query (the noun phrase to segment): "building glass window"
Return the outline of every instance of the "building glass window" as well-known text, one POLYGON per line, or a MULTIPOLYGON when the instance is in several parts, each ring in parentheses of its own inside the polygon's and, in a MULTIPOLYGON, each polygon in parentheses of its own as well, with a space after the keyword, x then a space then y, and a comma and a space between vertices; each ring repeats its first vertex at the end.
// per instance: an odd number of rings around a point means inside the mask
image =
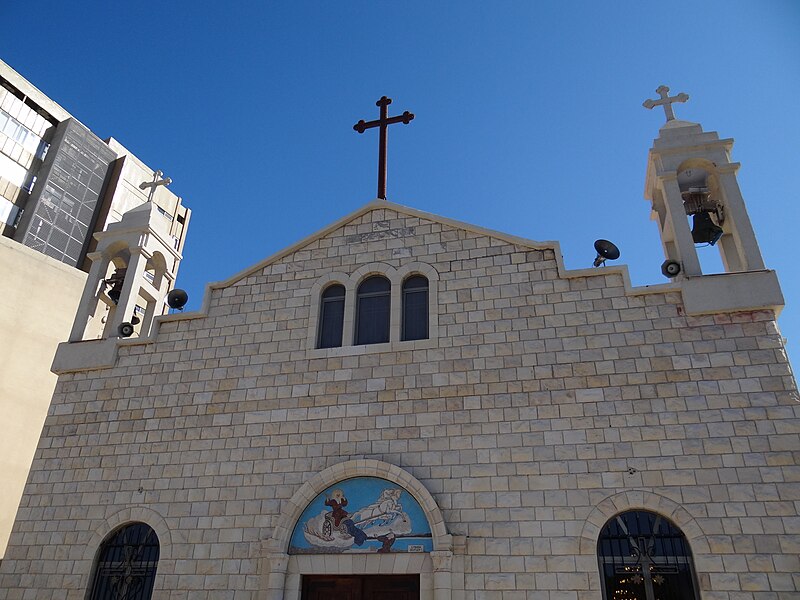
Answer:
POLYGON ((635 510, 622 513, 609 520, 601 531, 598 542, 598 553, 604 600, 698 600, 691 552, 687 541, 681 530, 662 516, 648 511, 635 510))
POLYGON ((390 308, 391 302, 390 297, 391 285, 388 279, 381 276, 373 276, 363 281, 358 289, 357 296, 356 333, 355 345, 380 343, 389 341, 390 322, 390 308))
POLYGON ((3 154, 0 154, 0 177, 2 177, 17 187, 23 187, 28 173, 25 167, 17 163, 10 158, 3 154))
POLYGON ((403 284, 402 293, 402 340, 414 340, 427 339, 429 335, 428 330, 428 280, 424 276, 415 275, 406 279, 403 284))
POLYGON ((23 146, 26 150, 32 154, 37 154, 42 138, 27 127, 4 111, 0 111, 0 131, 15 142, 23 146))
POLYGON ((344 316, 345 294, 345 289, 343 285, 335 284, 326 288, 321 297, 319 329, 317 348, 324 348, 341 347, 342 343, 342 337, 344 316))
POLYGON ((101 545, 98 557, 89 600, 151 600, 160 550, 158 539, 154 529, 143 523, 130 523, 113 532, 101 545))

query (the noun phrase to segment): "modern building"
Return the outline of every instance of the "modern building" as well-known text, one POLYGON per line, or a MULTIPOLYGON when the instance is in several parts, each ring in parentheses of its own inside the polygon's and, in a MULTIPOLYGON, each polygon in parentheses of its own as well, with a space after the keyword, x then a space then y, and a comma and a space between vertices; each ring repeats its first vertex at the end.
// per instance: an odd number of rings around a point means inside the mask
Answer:
MULTIPOLYGON (((68 338, 97 242, 93 236, 121 219, 124 213, 151 200, 166 225, 169 242, 179 257, 182 250, 190 214, 179 197, 168 190, 155 173, 114 139, 103 140, 0 60, 0 260, 0 383, 0 479, 3 483, 3 493, 0 497, 0 558, 5 547, 57 378, 49 371, 57 344, 68 338), (140 183, 151 184, 142 190, 140 183)), ((105 304, 95 316, 94 335, 101 335, 107 315, 105 304)))
MULTIPOLYGON (((737 183, 731 142, 692 123, 669 118, 650 149, 645 191, 665 249, 665 283, 633 289, 625 266, 601 266, 614 249, 600 243, 597 269, 566 270, 557 242, 535 242, 378 199, 230 279, 209 285, 201 311, 143 320, 149 337, 82 339, 104 268, 151 226, 152 211, 136 209, 102 235, 70 341, 60 345, 53 365, 59 380, 0 574, 0 597, 15 599, 148 598, 474 600, 786 600, 800 597, 800 403, 775 319, 784 302, 775 272, 764 267, 737 183), (704 276, 696 253, 721 251, 726 272, 704 276)), ((141 262, 118 304, 125 307, 142 282, 141 262)))

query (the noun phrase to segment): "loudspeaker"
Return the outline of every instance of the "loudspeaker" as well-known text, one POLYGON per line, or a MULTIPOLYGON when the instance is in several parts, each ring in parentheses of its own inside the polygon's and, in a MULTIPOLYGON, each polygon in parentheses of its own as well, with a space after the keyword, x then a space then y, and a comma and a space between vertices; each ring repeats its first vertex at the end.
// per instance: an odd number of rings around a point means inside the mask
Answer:
POLYGON ((603 264, 607 260, 614 260, 618 259, 620 255, 620 251, 611 241, 600 239, 595 241, 594 245, 597 255, 593 263, 593 267, 598 267, 603 264))
POLYGON ((181 289, 176 288, 169 292, 167 299, 167 303, 170 308, 181 310, 188 301, 188 295, 186 291, 181 289))
POLYGON ((681 266, 679 262, 669 259, 663 262, 661 266, 661 271, 664 276, 669 278, 673 278, 677 276, 681 271, 681 266))

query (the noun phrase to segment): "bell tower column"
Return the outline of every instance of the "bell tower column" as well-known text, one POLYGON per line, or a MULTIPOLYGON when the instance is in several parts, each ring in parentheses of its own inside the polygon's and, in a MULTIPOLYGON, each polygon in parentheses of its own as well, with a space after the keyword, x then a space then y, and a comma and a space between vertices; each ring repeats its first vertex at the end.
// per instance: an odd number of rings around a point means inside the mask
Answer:
POLYGON ((726 216, 726 221, 732 233, 731 239, 726 240, 723 234, 721 252, 726 271, 747 270, 757 270, 766 268, 743 200, 736 176, 740 163, 728 163, 717 166, 717 170, 723 206, 727 207, 726 216))
POLYGON ((686 225, 686 215, 677 178, 677 171, 661 171, 658 175, 657 185, 663 202, 666 223, 662 228, 662 239, 667 257, 681 263, 684 276, 693 276, 702 274, 700 263, 692 238, 692 234, 686 225))
POLYGON ((155 286, 153 288, 155 295, 151 295, 143 288, 142 293, 147 297, 147 301, 140 331, 141 336, 148 336, 153 323, 154 317, 163 313, 163 299, 166 298, 169 292, 174 287, 174 278, 172 273, 166 271, 160 282, 154 281, 155 286))
POLYGON ((144 253, 142 247, 130 249, 130 260, 128 264, 122 289, 117 306, 112 319, 110 319, 106 330, 109 336, 115 335, 120 325, 124 322, 130 322, 134 314, 138 292, 137 286, 143 281, 148 258, 144 253))
POLYGON ((87 255, 87 259, 92 261, 90 269, 79 307, 69 338, 69 342, 79 341, 83 339, 88 322, 94 314, 100 301, 101 294, 105 287, 104 278, 109 261, 105 259, 103 254, 99 252, 94 252, 87 255), (89 282, 94 282, 94 285, 89 285, 89 282))

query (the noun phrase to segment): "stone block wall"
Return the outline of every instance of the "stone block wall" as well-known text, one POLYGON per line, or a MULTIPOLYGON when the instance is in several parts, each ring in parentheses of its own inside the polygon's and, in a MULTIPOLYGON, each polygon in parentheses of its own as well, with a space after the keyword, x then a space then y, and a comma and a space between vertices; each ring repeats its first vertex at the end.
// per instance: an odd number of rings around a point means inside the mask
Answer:
POLYGON ((61 375, 0 575, 0 598, 84 598, 98 544, 118 524, 139 518, 155 528, 163 544, 154 597, 255 599, 266 596, 274 561, 286 548, 270 546, 298 493, 316 474, 349 461, 377 461, 398 467, 429 491, 452 537, 453 562, 445 569, 425 560, 354 558, 349 563, 288 560, 285 597, 296 598, 300 569, 348 568, 422 572, 423 598, 462 598, 466 600, 585 600, 601 598, 596 541, 603 523, 624 509, 641 507, 669 517, 688 536, 703 600, 769 600, 800 597, 800 412, 795 385, 771 311, 687 317, 682 312, 680 288, 670 285, 631 291, 620 268, 563 273, 555 249, 393 208, 375 208, 210 294, 205 313, 165 319, 152 342, 120 344, 116 367, 61 375), (313 349, 318 282, 332 273, 400 272, 409 262, 427 265, 437 273, 434 325, 430 340, 313 349))

